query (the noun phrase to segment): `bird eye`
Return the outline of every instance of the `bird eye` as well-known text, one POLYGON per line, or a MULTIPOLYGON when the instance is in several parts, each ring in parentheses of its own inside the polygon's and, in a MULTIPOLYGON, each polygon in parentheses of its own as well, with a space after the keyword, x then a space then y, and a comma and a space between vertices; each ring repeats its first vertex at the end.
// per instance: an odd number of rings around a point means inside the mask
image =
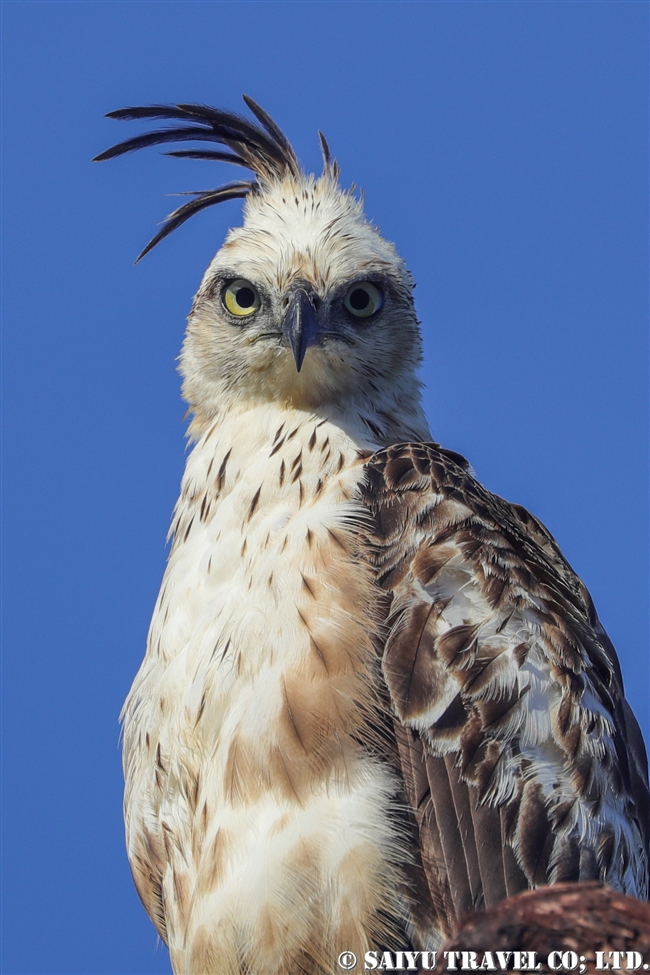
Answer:
POLYGON ((355 317, 364 318, 370 317, 374 314, 382 307, 383 301, 383 295, 379 288, 369 282, 360 282, 351 286, 346 295, 343 302, 348 311, 352 313, 355 317))
POLYGON ((255 313, 260 306, 261 302, 257 289, 248 281, 244 279, 237 279, 225 287, 222 294, 222 300, 225 307, 230 313, 238 317, 246 317, 255 313))

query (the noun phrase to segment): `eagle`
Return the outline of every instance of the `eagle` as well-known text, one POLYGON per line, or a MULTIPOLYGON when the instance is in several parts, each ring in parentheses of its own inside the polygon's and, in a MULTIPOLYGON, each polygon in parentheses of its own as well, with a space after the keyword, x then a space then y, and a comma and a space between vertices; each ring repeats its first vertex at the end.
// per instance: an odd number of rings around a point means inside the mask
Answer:
POLYGON ((169 558, 150 626, 145 657, 123 707, 126 836, 129 859, 139 896, 170 953, 176 975, 332 975, 373 950, 435 950, 467 911, 489 908, 520 891, 570 881, 599 881, 624 894, 648 898, 650 828, 647 759, 637 723, 625 699, 619 663, 584 585, 564 559, 554 538, 534 516, 484 489, 463 456, 434 442, 421 404, 421 340, 410 273, 394 247, 366 217, 359 196, 339 184, 339 167, 320 133, 324 169, 319 177, 303 171, 287 138, 264 110, 244 95, 251 117, 196 104, 132 107, 108 113, 117 120, 161 120, 166 124, 117 144, 95 158, 103 160, 156 144, 195 143, 169 155, 244 166, 254 177, 195 193, 168 217, 140 257, 195 214, 222 201, 242 198, 244 215, 209 265, 193 301, 180 360, 191 447, 171 525, 169 558))

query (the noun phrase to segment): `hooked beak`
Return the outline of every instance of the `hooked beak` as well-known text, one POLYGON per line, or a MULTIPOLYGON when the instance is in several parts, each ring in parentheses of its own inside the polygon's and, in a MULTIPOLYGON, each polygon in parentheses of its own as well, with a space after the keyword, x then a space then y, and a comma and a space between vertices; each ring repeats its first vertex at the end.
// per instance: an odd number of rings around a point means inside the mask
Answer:
POLYGON ((290 345, 294 355, 297 371, 300 372, 303 363, 307 348, 318 343, 319 335, 319 325, 315 309, 309 294, 301 288, 295 292, 287 309, 283 323, 283 331, 284 343, 290 345))

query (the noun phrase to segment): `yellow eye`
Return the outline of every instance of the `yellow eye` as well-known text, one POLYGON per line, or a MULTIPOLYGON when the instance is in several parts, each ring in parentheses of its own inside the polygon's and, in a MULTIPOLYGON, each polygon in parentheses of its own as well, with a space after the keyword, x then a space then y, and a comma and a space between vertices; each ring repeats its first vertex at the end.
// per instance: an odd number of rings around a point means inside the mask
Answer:
POLYGON ((226 286, 222 295, 223 304, 230 313, 238 317, 245 317, 254 314, 260 306, 261 302, 259 294, 257 290, 252 283, 244 279, 237 279, 226 286))
POLYGON ((370 282, 360 282, 355 284, 350 287, 344 299, 344 305, 355 317, 364 318, 370 317, 374 314, 382 307, 383 301, 383 295, 379 288, 370 282))

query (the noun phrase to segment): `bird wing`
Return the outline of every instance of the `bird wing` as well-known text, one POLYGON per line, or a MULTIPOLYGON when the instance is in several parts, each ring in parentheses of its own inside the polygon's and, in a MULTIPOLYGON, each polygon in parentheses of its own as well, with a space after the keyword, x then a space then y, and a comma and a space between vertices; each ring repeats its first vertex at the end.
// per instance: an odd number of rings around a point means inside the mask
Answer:
POLYGON ((553 537, 535 517, 485 490, 470 474, 465 459, 434 444, 401 444, 380 451, 367 462, 363 499, 374 518, 367 551, 379 584, 387 593, 382 643, 382 668, 390 699, 406 798, 419 838, 419 853, 431 896, 433 914, 443 931, 451 929, 464 911, 491 905, 523 889, 570 880, 600 879, 640 898, 648 897, 649 802, 646 755, 636 721, 625 701, 617 656, 597 617, 587 589, 565 561, 553 537))

